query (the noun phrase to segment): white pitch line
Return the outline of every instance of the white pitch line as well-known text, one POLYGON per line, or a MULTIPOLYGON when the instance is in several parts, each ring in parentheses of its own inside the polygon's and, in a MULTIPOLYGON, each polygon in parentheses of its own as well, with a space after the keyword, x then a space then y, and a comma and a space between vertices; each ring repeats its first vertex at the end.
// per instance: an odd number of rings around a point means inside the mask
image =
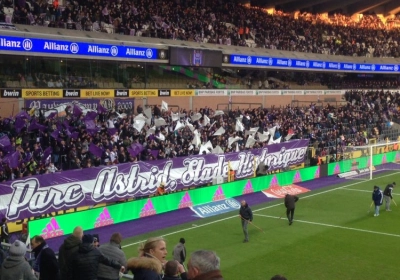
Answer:
MULTIPOLYGON (((164 235, 161 236, 166 236, 173 235, 179 233, 206 226, 216 223, 224 221, 230 219, 239 217, 236 215, 233 216, 229 217, 202 224, 198 225, 194 227, 187 228, 164 234, 164 235)), ((302 197, 302 199, 313 197, 317 195, 324 194, 332 191, 341 189, 352 186, 357 185, 361 183, 364 183, 366 181, 360 181, 351 184, 339 187, 312 194, 302 197)), ((272 205, 268 206, 254 210, 253 212, 256 212, 271 208, 282 205, 284 204, 282 203, 272 205)), ((145 242, 145 239, 140 241, 128 244, 122 246, 122 248, 124 248, 139 244, 145 242)), ((387 175, 379 176, 374 179, 387 177, 390 176, 394 175, 392 174, 388 174, 387 175)), ((400 172, 397 172, 393 174, 400 173, 400 172)))
MULTIPOLYGON (((353 189, 349 189, 348 188, 344 189, 341 190, 353 191, 366 192, 373 194, 371 193, 374 191, 370 190, 372 191, 366 190, 353 189)), ((392 193, 392 195, 400 195, 400 194, 396 193, 392 193)))
MULTIPOLYGON (((346 227, 335 225, 321 223, 308 221, 300 220, 295 220, 295 222, 305 223, 310 224, 323 226, 328 227, 343 229, 348 230, 357 231, 362 232, 375 234, 389 236, 396 237, 400 237, 400 235, 396 234, 387 233, 361 229, 356 228, 346 227)), ((255 214, 256 216, 260 216, 270 218, 279 219, 279 217, 266 215, 260 214, 255 214)))

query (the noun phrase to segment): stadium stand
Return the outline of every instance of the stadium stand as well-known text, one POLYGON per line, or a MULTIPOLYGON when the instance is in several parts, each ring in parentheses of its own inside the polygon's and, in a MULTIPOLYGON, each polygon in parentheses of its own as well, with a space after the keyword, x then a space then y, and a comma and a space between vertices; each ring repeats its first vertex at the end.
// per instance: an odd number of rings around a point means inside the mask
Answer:
POLYGON ((337 14, 286 13, 279 11, 269 14, 266 10, 237 4, 233 1, 223 0, 195 1, 164 1, 158 0, 152 1, 140 0, 132 4, 128 1, 120 1, 116 3, 108 2, 66 1, 64 7, 54 0, 52 5, 46 2, 26 1, 18 1, 15 6, 12 1, 2 1, 0 8, 3 20, 7 23, 11 23, 43 26, 73 30, 99 32, 112 34, 116 33, 131 36, 137 36, 218 44, 252 47, 311 53, 352 56, 377 57, 400 57, 400 45, 398 44, 399 30, 393 22, 397 22, 397 17, 390 20, 384 19, 374 14, 355 17, 337 14))
POLYGON ((315 157, 330 155, 336 160, 340 160, 340 155, 347 146, 365 145, 371 137, 380 140, 388 139, 395 140, 400 132, 393 126, 399 116, 397 108, 400 104, 400 94, 376 90, 356 90, 346 92, 345 97, 346 105, 335 107, 328 105, 322 108, 314 104, 304 107, 287 106, 283 108, 234 110, 213 118, 215 111, 209 108, 204 108, 194 111, 180 110, 180 119, 173 122, 170 111, 161 111, 158 105, 152 107, 153 116, 151 124, 146 124, 141 132, 133 128, 134 117, 143 112, 143 108, 138 107, 136 113, 132 110, 115 112, 90 112, 90 116, 82 116, 82 111, 74 107, 65 108, 66 117, 59 117, 55 114, 45 117, 41 114, 34 118, 24 111, 20 112, 15 118, 2 119, 0 123, 1 162, 0 181, 5 181, 35 174, 44 174, 62 170, 88 168, 93 166, 110 165, 127 162, 144 161, 193 155, 199 153, 199 146, 192 145, 195 135, 194 130, 199 131, 199 142, 204 144, 210 140, 214 147, 220 146, 224 152, 263 147, 269 143, 259 141, 246 148, 247 137, 245 131, 253 127, 259 127, 259 132, 270 131, 273 139, 310 139, 310 147, 315 148, 315 157), (149 130, 161 116, 167 123, 158 127, 155 131, 149 130), (235 125, 237 117, 242 116, 243 129, 238 129, 235 125), (237 146, 229 144, 229 137, 240 137, 237 146), (88 121, 95 119, 96 129, 87 129, 88 121), (221 126, 226 130, 221 136, 212 136, 221 126), (139 147, 140 153, 134 151, 132 147, 139 147), (215 125, 209 120, 216 120, 215 125), (177 129, 178 121, 181 127, 177 129))

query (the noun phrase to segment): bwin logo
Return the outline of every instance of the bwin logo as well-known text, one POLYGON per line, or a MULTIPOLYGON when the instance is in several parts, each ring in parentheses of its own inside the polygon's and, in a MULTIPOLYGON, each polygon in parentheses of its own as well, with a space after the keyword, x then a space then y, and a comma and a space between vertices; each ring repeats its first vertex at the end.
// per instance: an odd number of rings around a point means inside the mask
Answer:
POLYGON ((273 64, 273 59, 271 58, 269 58, 268 63, 270 66, 273 64))
POLYGON ((248 56, 247 59, 247 64, 251 64, 252 63, 252 59, 251 56, 248 56))
POLYGON ((111 55, 113 56, 117 56, 118 54, 118 48, 116 46, 112 46, 111 49, 111 55))
POLYGON ((146 52, 146 57, 148 58, 152 58, 153 56, 153 51, 151 49, 147 49, 146 52))
POLYGON ((309 68, 310 64, 310 62, 308 61, 306 61, 306 68, 309 68))
POLYGON ((376 67, 375 64, 372 64, 371 69, 373 71, 375 71, 376 67))
POLYGON ((29 39, 24 39, 22 43, 22 45, 24 49, 24 50, 29 51, 33 48, 33 42, 29 39))
POLYGON ((77 43, 71 43, 70 48, 71 53, 75 54, 79 52, 79 47, 77 43))
POLYGON ((291 67, 292 65, 292 60, 290 58, 288 61, 288 66, 291 67))
POLYGON ((394 70, 396 73, 399 69, 399 66, 397 65, 394 66, 394 70))

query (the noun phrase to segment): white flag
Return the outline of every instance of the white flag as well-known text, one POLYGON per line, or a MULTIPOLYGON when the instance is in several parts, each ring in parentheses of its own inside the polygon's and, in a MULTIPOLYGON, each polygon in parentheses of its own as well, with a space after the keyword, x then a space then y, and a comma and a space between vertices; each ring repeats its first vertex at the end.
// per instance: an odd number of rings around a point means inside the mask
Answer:
POLYGON ((257 132, 259 128, 257 127, 255 128, 250 128, 250 130, 246 130, 245 132, 245 136, 250 135, 254 135, 256 132, 257 134, 257 132))
POLYGON ((259 142, 263 142, 267 141, 269 137, 270 137, 268 133, 266 134, 262 133, 258 133, 259 142))
POLYGON ((248 148, 252 147, 256 141, 255 140, 252 135, 250 135, 247 140, 245 147, 248 148))
POLYGON ((244 131, 244 126, 240 120, 238 119, 237 118, 235 129, 237 131, 244 131))
POLYGON ((168 104, 164 101, 162 101, 161 108, 162 111, 168 111, 168 104))
POLYGON ((269 136, 270 134, 272 138, 273 137, 274 137, 276 129, 276 126, 275 126, 272 128, 268 129, 269 136))
POLYGON ((237 141, 236 143, 236 152, 240 152, 239 146, 237 141))
POLYGON ((210 124, 210 120, 207 115, 204 115, 204 117, 203 126, 207 126, 207 124, 210 124))
POLYGON ((198 113, 194 114, 191 118, 191 119, 193 122, 199 120, 202 116, 202 114, 201 113, 198 113))
POLYGON ((211 153, 211 152, 213 149, 213 147, 210 141, 209 141, 205 144, 200 146, 199 154, 202 155, 204 151, 206 154, 211 153))
POLYGON ((194 137, 191 143, 196 147, 197 147, 201 144, 201 140, 199 134, 197 130, 196 130, 192 133, 194 133, 194 137))
POLYGON ((294 134, 293 133, 289 133, 285 138, 285 141, 289 141, 294 134))
POLYGON ((190 128, 189 129, 193 132, 195 130, 194 126, 190 123, 188 122, 190 121, 186 120, 186 126, 190 128))
POLYGON ((224 152, 220 146, 218 144, 212 151, 213 154, 223 154, 224 152))
POLYGON ((231 147, 232 144, 238 141, 244 139, 238 136, 235 137, 229 137, 228 140, 228 147, 231 147))
POLYGON ((145 124, 145 121, 140 119, 139 120, 135 120, 133 125, 133 129, 134 127, 138 132, 142 132, 141 131, 143 128, 145 124))
POLYGON ((225 133, 225 129, 222 127, 220 127, 213 135, 213 136, 217 136, 221 135, 225 133))
POLYGON ((277 138, 279 139, 273 140, 272 134, 271 137, 268 143, 269 144, 277 144, 281 142, 281 137, 277 138))
POLYGON ((174 131, 176 131, 182 128, 184 128, 184 125, 179 121, 178 121, 175 127, 174 131))
POLYGON ((142 113, 138 115, 133 119, 135 120, 133 121, 140 120, 146 121, 147 119, 142 113))
POLYGON ((166 121, 162 118, 157 118, 159 119, 155 120, 155 126, 158 127, 162 126, 167 125, 166 121))
POLYGON ((152 109, 150 108, 145 109, 143 112, 145 113, 143 114, 147 116, 147 118, 151 118, 152 116, 152 109))
POLYGON ((175 113, 175 115, 172 111, 171 113, 171 117, 172 121, 176 121, 179 120, 179 113, 175 113))
POLYGON ((147 130, 146 134, 146 138, 152 134, 154 134, 156 129, 155 125, 154 127, 151 128, 147 130))
POLYGON ((224 115, 224 112, 221 110, 216 110, 214 113, 213 117, 221 115, 224 115))

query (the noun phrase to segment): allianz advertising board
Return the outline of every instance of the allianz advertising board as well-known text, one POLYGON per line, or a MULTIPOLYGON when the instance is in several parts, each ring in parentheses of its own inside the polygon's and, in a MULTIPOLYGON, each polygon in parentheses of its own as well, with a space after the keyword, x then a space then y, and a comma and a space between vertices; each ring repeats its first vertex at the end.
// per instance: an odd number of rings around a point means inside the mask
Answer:
POLYGON ((236 199, 230 198, 226 199, 215 201, 208 203, 190 207, 193 212, 198 216, 202 218, 205 218, 225 213, 238 210, 240 209, 240 203, 236 199))

